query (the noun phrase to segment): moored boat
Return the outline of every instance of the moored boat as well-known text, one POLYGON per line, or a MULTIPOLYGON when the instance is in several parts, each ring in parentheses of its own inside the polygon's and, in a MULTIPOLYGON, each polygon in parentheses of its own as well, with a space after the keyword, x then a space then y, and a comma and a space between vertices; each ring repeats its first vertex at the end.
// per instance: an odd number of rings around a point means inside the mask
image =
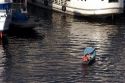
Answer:
POLYGON ((95 60, 96 54, 95 48, 90 47, 86 47, 84 50, 82 58, 83 63, 85 64, 89 64, 93 62, 95 60))
POLYGON ((40 6, 44 8, 50 9, 61 12, 70 14, 75 15, 89 15, 87 16, 94 15, 110 15, 119 14, 123 13, 124 8, 124 4, 123 2, 125 1, 121 0, 28 0, 29 3, 40 6))
POLYGON ((35 27, 35 23, 34 18, 31 17, 26 14, 21 12, 20 9, 19 10, 13 11, 12 15, 12 19, 11 26, 12 26, 24 29, 31 29, 35 27))
POLYGON ((17 28, 18 26, 18 28, 27 29, 31 29, 35 27, 35 23, 34 19, 30 16, 29 15, 27 9, 27 0, 23 0, 23 2, 17 1, 19 2, 13 2, 13 7, 12 11, 13 9, 12 14, 12 19, 11 26, 13 26, 17 28))
POLYGON ((8 1, 8 2, 4 0, 0 0, 0 37, 1 39, 3 37, 3 33, 7 31, 9 28, 9 27, 11 20, 12 13, 11 12, 11 1, 8 1))

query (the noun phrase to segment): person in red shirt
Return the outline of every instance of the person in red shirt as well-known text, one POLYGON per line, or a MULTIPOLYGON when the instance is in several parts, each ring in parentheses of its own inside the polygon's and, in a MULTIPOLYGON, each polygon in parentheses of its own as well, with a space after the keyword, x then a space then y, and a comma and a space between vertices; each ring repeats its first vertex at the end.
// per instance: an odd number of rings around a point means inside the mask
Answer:
POLYGON ((83 61, 85 62, 89 61, 90 57, 90 55, 88 53, 86 56, 85 54, 82 58, 83 61))

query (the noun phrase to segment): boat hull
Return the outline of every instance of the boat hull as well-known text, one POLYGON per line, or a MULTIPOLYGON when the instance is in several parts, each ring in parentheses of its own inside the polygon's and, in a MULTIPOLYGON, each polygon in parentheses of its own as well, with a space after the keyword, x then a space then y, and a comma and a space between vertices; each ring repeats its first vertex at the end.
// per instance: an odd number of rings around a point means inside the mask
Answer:
POLYGON ((18 23, 15 22, 11 23, 11 28, 12 26, 17 28, 18 26, 18 28, 27 29, 31 29, 35 27, 35 25, 33 24, 22 23, 18 23))
POLYGON ((11 20, 11 14, 12 16, 11 11, 11 3, 10 2, 6 2, 3 0, 1 0, 0 3, 0 38, 2 39, 5 33, 9 28, 9 27, 11 20), (4 33, 4 34, 3 35, 3 33, 4 33))
POLYGON ((11 22, 10 26, 14 28, 15 26, 15 28, 26 29, 32 29, 36 27, 36 23, 34 18, 28 18, 28 20, 21 22, 23 21, 11 21, 11 22))
POLYGON ((11 27, 19 28, 26 29, 31 29, 35 27, 36 25, 35 21, 32 17, 27 14, 29 13, 23 13, 19 10, 14 10, 12 14, 12 18, 11 27))
POLYGON ((11 19, 12 15, 10 7, 10 4, 12 3, 6 3, 8 2, 2 3, 4 2, 0 3, 0 32, 4 32, 8 30, 9 28, 9 24, 10 26, 11 21, 12 17, 11 19))
POLYGON ((67 2, 66 6, 65 4, 51 3, 49 3, 49 0, 47 6, 44 2, 44 0, 37 0, 34 2, 29 0, 28 3, 39 6, 45 8, 61 12, 73 15, 82 15, 86 16, 99 15, 108 15, 119 14, 123 13, 124 9, 124 7, 122 1, 122 0, 120 2, 116 3, 105 3, 103 4, 102 2, 98 2, 98 3, 93 2, 94 5, 91 4, 92 2, 85 3, 77 1, 77 0, 74 1, 72 0, 72 2, 67 1, 67 2), (101 4, 98 6, 96 5, 101 4), (79 3, 77 4, 76 4, 74 3, 79 3), (80 4, 81 5, 77 5, 79 4, 80 4))

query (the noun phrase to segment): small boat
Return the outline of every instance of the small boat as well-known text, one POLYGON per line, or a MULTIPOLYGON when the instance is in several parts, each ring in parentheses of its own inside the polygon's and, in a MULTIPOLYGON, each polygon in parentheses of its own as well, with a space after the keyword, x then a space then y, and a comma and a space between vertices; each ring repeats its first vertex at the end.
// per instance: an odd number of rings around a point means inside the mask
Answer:
POLYGON ((0 38, 4 37, 3 36, 3 33, 9 29, 9 27, 11 20, 11 14, 12 16, 11 9, 11 2, 8 0, 9 1, 1 0, 0 1, 0 38))
POLYGON ((13 9, 12 14, 12 19, 11 26, 13 26, 17 28, 17 27, 23 29, 31 29, 35 27, 35 23, 34 19, 30 16, 29 15, 27 9, 27 1, 25 0, 22 1, 24 2, 20 2, 20 1, 15 3, 14 1, 13 3, 13 7, 12 11, 13 9))
POLYGON ((82 60, 84 64, 91 64, 94 60, 95 62, 96 53, 95 48, 90 47, 86 47, 84 50, 82 60))

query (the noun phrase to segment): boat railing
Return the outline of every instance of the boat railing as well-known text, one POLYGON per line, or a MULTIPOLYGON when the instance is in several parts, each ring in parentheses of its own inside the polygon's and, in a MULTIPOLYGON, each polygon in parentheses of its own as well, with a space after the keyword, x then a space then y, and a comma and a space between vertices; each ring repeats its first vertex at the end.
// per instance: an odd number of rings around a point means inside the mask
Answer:
POLYGON ((54 0, 54 3, 61 5, 66 5, 66 1, 68 0, 54 0))

